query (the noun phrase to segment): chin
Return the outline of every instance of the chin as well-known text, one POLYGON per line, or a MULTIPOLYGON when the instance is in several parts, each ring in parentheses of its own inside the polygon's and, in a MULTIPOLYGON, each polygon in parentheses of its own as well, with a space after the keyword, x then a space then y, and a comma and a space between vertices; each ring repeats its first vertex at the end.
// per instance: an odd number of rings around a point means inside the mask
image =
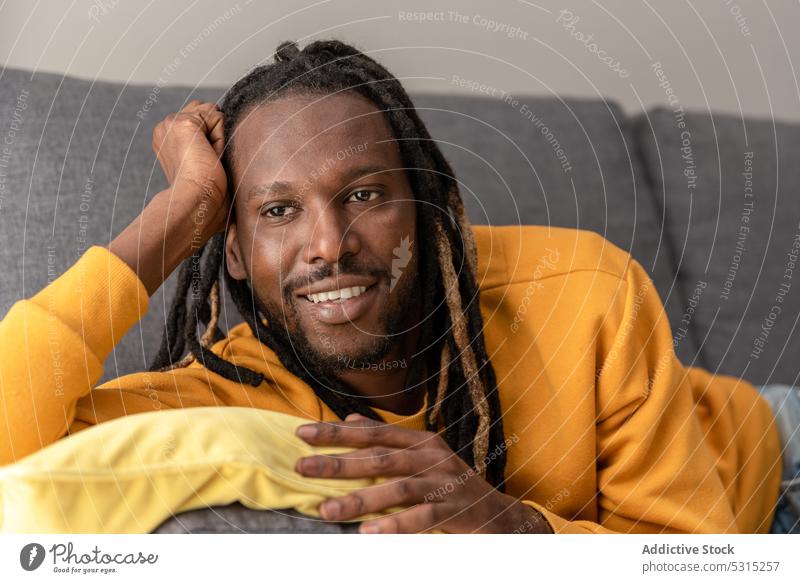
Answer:
POLYGON ((320 325, 304 330, 305 339, 296 338, 298 344, 295 348, 303 360, 307 359, 314 362, 325 370, 333 371, 362 370, 368 368, 370 363, 380 359, 388 353, 392 344, 391 340, 382 335, 373 336, 357 330, 352 325, 346 326, 337 326, 336 328, 349 328, 348 332, 341 334, 320 325))

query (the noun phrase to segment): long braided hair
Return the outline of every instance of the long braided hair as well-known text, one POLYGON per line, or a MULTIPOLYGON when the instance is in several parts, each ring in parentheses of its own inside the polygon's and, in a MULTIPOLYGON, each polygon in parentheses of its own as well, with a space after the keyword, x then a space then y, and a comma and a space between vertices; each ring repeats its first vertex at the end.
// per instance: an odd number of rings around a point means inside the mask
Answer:
MULTIPOLYGON (((353 47, 334 39, 310 43, 301 51, 292 40, 279 44, 273 64, 258 66, 229 88, 220 107, 224 117, 225 148, 222 158, 225 169, 232 169, 232 140, 237 123, 254 107, 287 95, 324 95, 346 91, 357 92, 371 101, 383 113, 394 132, 417 204, 417 233, 426 235, 418 259, 423 319, 419 337, 433 346, 409 367, 407 387, 425 384, 428 397, 427 430, 436 430, 441 420, 444 440, 469 466, 503 492, 506 453, 496 375, 487 355, 483 335, 477 282, 477 250, 453 171, 432 139, 401 83, 381 65, 353 47)), ((246 280, 231 278, 225 263, 225 233, 218 233, 182 264, 161 344, 149 370, 165 370, 186 366, 194 360, 227 379, 257 386, 264 380, 263 374, 223 359, 211 350, 212 344, 225 337, 220 330, 220 275, 242 317, 256 336, 273 351, 288 370, 311 386, 321 400, 341 419, 354 412, 381 421, 380 415, 358 398, 330 371, 310 369, 307 363, 299 362, 290 344, 263 320, 264 308, 246 280)))

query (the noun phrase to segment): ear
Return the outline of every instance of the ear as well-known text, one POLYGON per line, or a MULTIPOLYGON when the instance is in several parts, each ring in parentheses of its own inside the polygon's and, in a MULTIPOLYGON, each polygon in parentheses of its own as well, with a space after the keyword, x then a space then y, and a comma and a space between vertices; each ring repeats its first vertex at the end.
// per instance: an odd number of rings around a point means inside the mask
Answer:
POLYGON ((247 274, 238 241, 236 223, 231 223, 228 228, 226 239, 225 248, 227 269, 232 278, 238 280, 246 280, 247 274))

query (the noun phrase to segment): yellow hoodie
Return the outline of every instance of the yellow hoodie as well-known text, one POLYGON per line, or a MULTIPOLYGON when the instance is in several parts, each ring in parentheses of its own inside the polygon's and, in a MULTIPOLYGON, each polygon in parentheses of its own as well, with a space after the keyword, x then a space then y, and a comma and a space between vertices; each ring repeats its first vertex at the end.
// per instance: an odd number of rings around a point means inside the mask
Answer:
MULTIPOLYGON (((593 232, 544 226, 474 227, 479 256, 478 276, 487 350, 496 372, 508 447, 507 492, 540 511, 557 533, 679 533, 768 532, 777 500, 782 467, 779 436, 770 408, 748 381, 682 365, 675 355, 671 330, 655 287, 642 266, 621 249, 593 232)), ((148 294, 133 270, 104 247, 92 247, 66 272, 33 297, 14 304, 0 324, 0 464, 8 464, 83 428, 129 414, 180 407, 239 406, 266 409, 315 420, 337 419, 306 384, 286 370, 271 350, 254 338, 246 324, 238 325, 212 349, 227 359, 264 373, 267 380, 259 388, 227 381, 196 362, 183 370, 129 374, 95 387, 113 347, 148 309, 148 294)), ((376 409, 387 422, 423 430, 425 409, 407 417, 376 409)))

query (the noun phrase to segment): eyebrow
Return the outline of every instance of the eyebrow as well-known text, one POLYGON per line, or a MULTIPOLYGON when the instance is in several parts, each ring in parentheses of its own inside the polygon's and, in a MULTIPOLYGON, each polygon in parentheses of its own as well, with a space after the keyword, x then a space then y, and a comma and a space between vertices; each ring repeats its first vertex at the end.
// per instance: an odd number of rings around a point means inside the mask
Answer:
MULTIPOLYGON (((273 181, 275 182, 256 185, 251 188, 246 198, 247 202, 253 198, 260 197, 265 195, 282 196, 290 195, 295 192, 295 188, 294 183, 283 181, 273 181)), ((382 165, 376 164, 351 167, 342 173, 340 178, 344 184, 348 184, 356 179, 366 175, 393 172, 397 169, 382 165)))

